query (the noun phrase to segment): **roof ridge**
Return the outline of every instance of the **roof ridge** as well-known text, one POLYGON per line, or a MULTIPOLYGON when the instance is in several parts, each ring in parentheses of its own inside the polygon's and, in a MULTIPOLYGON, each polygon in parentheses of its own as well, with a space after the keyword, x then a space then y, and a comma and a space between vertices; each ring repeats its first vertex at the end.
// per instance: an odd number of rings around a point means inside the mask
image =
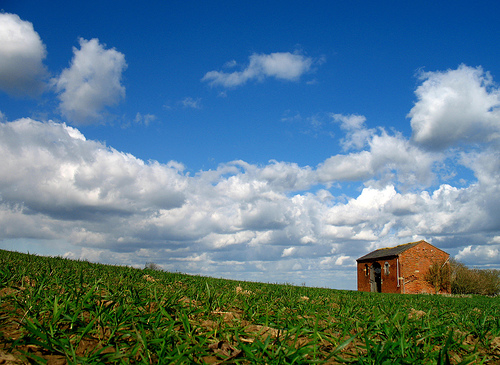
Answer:
POLYGON ((411 245, 423 242, 424 242, 428 243, 424 240, 420 240, 420 241, 411 242, 390 247, 386 247, 375 250, 375 251, 389 249, 396 248, 408 245, 411 245))
POLYGON ((369 253, 357 259, 357 261, 378 258, 393 256, 397 256, 420 243, 424 242, 430 245, 429 243, 424 240, 419 241, 411 242, 391 247, 380 248, 369 253))

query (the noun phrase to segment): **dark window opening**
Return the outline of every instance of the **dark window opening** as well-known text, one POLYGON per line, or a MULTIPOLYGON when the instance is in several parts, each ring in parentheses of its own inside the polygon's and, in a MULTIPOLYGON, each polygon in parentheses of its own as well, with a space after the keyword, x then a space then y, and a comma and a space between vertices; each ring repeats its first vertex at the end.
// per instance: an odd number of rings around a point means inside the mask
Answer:
POLYGON ((385 275, 389 275, 390 273, 389 268, 390 266, 388 262, 385 262, 384 267, 384 271, 385 275))

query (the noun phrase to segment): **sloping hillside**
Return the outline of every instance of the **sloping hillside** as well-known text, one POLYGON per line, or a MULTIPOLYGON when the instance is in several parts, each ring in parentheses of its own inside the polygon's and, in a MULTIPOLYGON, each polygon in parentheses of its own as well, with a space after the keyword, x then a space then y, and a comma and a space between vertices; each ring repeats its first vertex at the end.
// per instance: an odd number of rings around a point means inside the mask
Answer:
POLYGON ((484 297, 450 297, 423 295, 388 295, 226 280, 149 270, 143 270, 0 251, 0 364, 46 363, 51 364, 91 364, 114 363, 137 364, 206 363, 210 364, 237 363, 295 364, 304 363, 381 363, 386 360, 393 363, 500 363, 500 299, 484 297))

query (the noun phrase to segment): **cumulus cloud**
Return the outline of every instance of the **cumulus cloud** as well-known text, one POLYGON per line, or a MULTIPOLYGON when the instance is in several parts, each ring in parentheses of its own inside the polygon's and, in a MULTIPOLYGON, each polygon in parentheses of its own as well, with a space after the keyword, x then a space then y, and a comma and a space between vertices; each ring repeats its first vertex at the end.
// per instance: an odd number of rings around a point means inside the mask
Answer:
MULTIPOLYGON (((299 79, 302 75, 310 70, 313 64, 313 59, 297 53, 281 52, 267 54, 252 54, 249 58, 249 63, 247 67, 241 71, 235 71, 230 73, 222 71, 211 71, 206 73, 201 81, 207 82, 212 86, 235 87, 245 84, 247 81, 255 79, 260 81, 268 77, 273 77, 277 79, 292 81, 299 79)), ((230 66, 235 68, 235 62, 233 61, 230 66)))
MULTIPOLYGON (((303 282, 314 279, 316 285, 343 287, 341 282, 326 282, 320 277, 334 271, 339 278, 344 270, 352 270, 353 260, 370 250, 422 238, 433 240, 462 259, 473 261, 482 254, 484 264, 499 264, 492 255, 498 235, 499 184, 493 182, 500 169, 490 163, 492 157, 485 151, 466 156, 481 176, 476 184, 460 188, 441 183, 436 189, 401 192, 393 183, 399 174, 408 179, 407 175, 432 174, 434 154, 418 150, 402 137, 378 133, 372 135, 365 150, 357 154, 337 155, 314 168, 271 160, 265 167, 238 161, 222 164, 215 170, 201 171, 194 176, 184 175, 184 165, 177 163, 145 162, 96 141, 88 140, 75 128, 52 122, 42 123, 28 118, 0 124, 0 193, 0 237, 8 239, 68 240, 67 257, 91 258, 105 262, 133 264, 154 258, 163 268, 251 280, 266 280, 273 271, 272 280, 303 282), (357 166, 352 156, 367 160, 370 167, 365 169, 372 180, 363 179, 367 185, 358 194, 343 202, 325 189, 311 190, 315 185, 327 183, 340 176, 329 164, 357 166), (473 243, 482 240, 495 243, 479 250, 473 243), (469 237, 454 242, 453 237, 469 237)), ((343 178, 347 181, 361 179, 355 174, 348 175, 346 166, 343 178)))
POLYGON ((46 56, 46 49, 39 35, 34 29, 33 24, 27 21, 21 20, 18 15, 6 13, 0 13, 0 89, 12 95, 21 96, 34 96, 42 92, 45 87, 44 78, 48 75, 43 62, 46 56))
POLYGON ((151 210, 170 209, 182 205, 185 198, 182 191, 185 181, 182 175, 182 166, 174 164, 163 165, 153 162, 147 164, 131 155, 119 152, 100 143, 88 140, 77 130, 64 124, 51 123, 42 123, 27 118, 0 125, 1 153, 4 157, 0 163, 1 171, 0 183, 2 203, 17 206, 24 212, 32 212, 56 219, 71 220, 94 220, 109 216, 124 217, 151 210))
POLYGON ((125 88, 122 84, 122 74, 127 66, 124 55, 114 49, 106 49, 104 45, 100 44, 98 39, 87 40, 80 38, 80 49, 73 48, 74 55, 69 68, 64 69, 59 77, 53 80, 54 84, 59 95, 61 113, 71 121, 78 124, 85 124, 101 121, 102 113, 105 108, 117 104, 125 95, 125 88))
POLYGON ((382 183, 387 183, 391 181, 396 181, 401 184, 408 186, 416 184, 424 186, 430 185, 434 179, 433 165, 445 157, 437 153, 426 152, 413 145, 399 133, 391 135, 381 128, 377 131, 364 128, 364 116, 343 116, 338 114, 333 117, 342 123, 342 127, 346 132, 346 137, 340 141, 344 148, 349 149, 366 149, 361 151, 335 155, 326 159, 317 169, 318 181, 327 184, 345 181, 361 181, 376 178, 381 179, 382 183))
POLYGON ((493 82, 491 75, 480 67, 474 68, 462 64, 455 70, 449 70, 442 72, 423 72, 420 76, 422 83, 415 92, 418 100, 408 115, 411 119, 414 141, 432 149, 441 149, 458 144, 484 142, 500 139, 500 91, 493 82))
MULTIPOLYGON (((468 265, 499 268, 500 217, 500 152, 496 144, 480 138, 472 148, 449 149, 445 152, 430 150, 396 132, 367 128, 365 116, 332 114, 333 121, 338 122, 345 135, 339 142, 344 151, 329 157, 315 166, 301 166, 296 163, 272 160, 261 166, 238 160, 220 164, 216 169, 189 175, 181 163, 145 161, 96 141, 87 139, 77 128, 54 122, 41 122, 28 118, 0 123, 0 237, 6 241, 32 240, 38 244, 65 241, 66 257, 142 266, 153 258, 163 269, 247 280, 282 281, 350 289, 355 288, 355 259, 374 249, 426 238, 468 265), (470 169, 475 176, 470 182, 458 186, 443 177, 443 164, 447 175, 455 169, 470 169), (354 187, 335 195, 337 185, 354 187)), ((137 122, 144 122, 145 115, 137 115, 137 122)))
POLYGON ((485 245, 475 246, 469 245, 462 249, 454 258, 460 261, 476 262, 476 266, 477 264, 481 264, 485 265, 492 264, 497 264, 498 260, 500 256, 500 245, 485 245))
POLYGON ((365 125, 366 118, 361 115, 352 115, 332 114, 333 121, 340 123, 343 130, 346 131, 346 137, 341 140, 342 145, 344 150, 355 149, 359 150, 364 148, 368 143, 375 132, 375 130, 366 128, 365 125))

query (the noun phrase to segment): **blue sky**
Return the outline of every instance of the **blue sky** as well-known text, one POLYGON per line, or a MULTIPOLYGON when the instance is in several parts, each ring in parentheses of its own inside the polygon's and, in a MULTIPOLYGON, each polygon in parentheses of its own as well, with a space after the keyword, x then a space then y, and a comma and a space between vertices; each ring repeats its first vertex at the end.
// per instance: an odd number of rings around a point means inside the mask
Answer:
POLYGON ((499 153, 500 117, 498 4, 494 2, 297 2, 149 2, 147 7, 136 2, 87 1, 83 3, 20 1, 4 0, 0 5, 0 127, 0 144, 4 158, 0 171, 0 247, 140 267, 153 260, 167 270, 240 279, 355 289, 355 259, 374 249, 424 238, 470 266, 500 268, 499 153))

